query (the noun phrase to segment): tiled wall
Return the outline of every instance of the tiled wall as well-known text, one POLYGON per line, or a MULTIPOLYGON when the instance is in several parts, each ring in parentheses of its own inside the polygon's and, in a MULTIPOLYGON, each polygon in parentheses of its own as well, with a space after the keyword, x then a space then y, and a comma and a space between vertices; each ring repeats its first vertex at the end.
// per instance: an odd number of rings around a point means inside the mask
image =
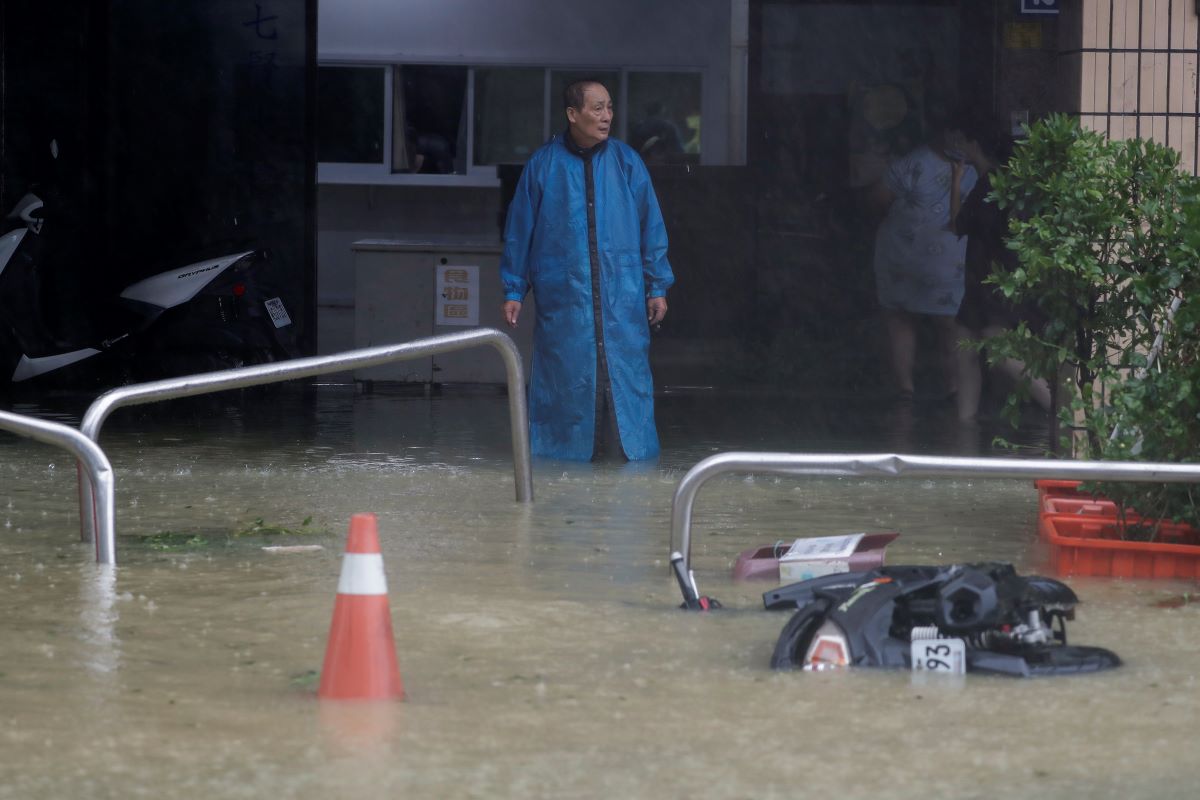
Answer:
POLYGON ((1197 131, 1200 88, 1197 77, 1200 36, 1196 3, 1192 0, 1080 0, 1071 13, 1076 14, 1082 37, 1077 53, 1066 55, 1077 60, 1080 77, 1079 111, 1083 124, 1117 138, 1143 137, 1167 144, 1181 152, 1183 168, 1195 174, 1199 165, 1197 131))

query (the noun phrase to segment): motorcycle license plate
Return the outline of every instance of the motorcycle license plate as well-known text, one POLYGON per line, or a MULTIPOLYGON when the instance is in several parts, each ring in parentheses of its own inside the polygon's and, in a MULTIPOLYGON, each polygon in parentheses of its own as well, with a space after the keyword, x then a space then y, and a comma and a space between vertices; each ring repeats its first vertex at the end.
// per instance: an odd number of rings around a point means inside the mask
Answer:
POLYGON ((911 642, 911 659, 913 671, 934 672, 953 674, 965 674, 965 642, 961 639, 922 639, 911 642))
POLYGON ((264 301, 264 304, 276 328, 284 327, 291 324, 292 321, 280 297, 274 297, 264 301))

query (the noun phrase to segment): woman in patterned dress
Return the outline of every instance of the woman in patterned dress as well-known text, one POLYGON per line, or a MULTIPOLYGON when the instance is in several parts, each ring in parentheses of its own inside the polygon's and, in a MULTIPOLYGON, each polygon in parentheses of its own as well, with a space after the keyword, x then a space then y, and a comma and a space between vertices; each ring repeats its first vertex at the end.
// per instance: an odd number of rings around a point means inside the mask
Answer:
POLYGON ((948 395, 957 392, 957 337, 955 319, 963 296, 966 239, 955 234, 954 221, 962 202, 977 182, 976 169, 966 162, 962 152, 967 139, 959 129, 942 126, 924 144, 892 162, 876 190, 879 205, 888 209, 877 233, 874 260, 877 297, 882 308, 889 338, 891 365, 898 398, 909 399, 913 394, 913 369, 916 357, 917 329, 922 316, 931 320, 937 333, 938 353, 948 395))

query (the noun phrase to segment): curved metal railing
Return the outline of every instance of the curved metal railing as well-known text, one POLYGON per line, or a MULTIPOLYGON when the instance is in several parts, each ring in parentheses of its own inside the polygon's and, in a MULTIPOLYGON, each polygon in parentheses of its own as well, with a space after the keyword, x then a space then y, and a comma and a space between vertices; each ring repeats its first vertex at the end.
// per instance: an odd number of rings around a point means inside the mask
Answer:
MULTIPOLYGON (((533 502, 533 490, 523 366, 519 351, 510 337, 494 328, 481 328, 467 331, 425 338, 405 343, 368 348, 168 379, 116 388, 98 397, 86 411, 81 424, 81 433, 93 442, 98 441, 102 426, 110 414, 118 408, 279 382, 428 356, 485 345, 495 348, 504 360, 506 369, 516 496, 517 502, 533 502)), ((106 524, 94 511, 92 481, 80 478, 81 538, 90 542, 106 524)), ((112 530, 100 531, 101 537, 112 538, 112 530)))
POLYGON ((109 461, 98 445, 78 431, 62 424, 8 412, 0 411, 0 428, 30 438, 68 450, 76 458, 82 473, 86 473, 87 481, 80 477, 80 483, 94 486, 99 497, 98 502, 89 501, 89 518, 93 513, 103 534, 95 539, 96 558, 99 563, 109 564, 115 562, 115 537, 114 522, 115 494, 113 473, 109 461))
POLYGON ((945 476, 965 478, 1007 478, 1140 481, 1145 482, 1200 483, 1200 464, 1174 464, 1141 462, 1049 460, 947 457, 887 454, 801 454, 758 452, 729 452, 710 456, 695 464, 678 483, 672 503, 670 553, 673 562, 681 556, 685 576, 691 573, 690 559, 692 508, 700 488, 711 478, 728 473, 763 473, 800 476, 902 478, 945 476))

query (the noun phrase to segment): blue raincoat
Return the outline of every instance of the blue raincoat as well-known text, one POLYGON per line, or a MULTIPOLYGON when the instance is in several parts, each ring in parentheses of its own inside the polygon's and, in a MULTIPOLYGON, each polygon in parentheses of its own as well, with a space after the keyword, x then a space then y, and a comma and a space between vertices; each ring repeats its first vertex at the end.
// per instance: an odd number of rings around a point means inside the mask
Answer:
POLYGON ((665 295, 674 280, 667 258, 667 236, 650 177, 640 157, 627 144, 611 139, 596 146, 590 155, 595 212, 589 215, 585 160, 564 141, 565 132, 553 138, 531 156, 522 174, 509 209, 500 269, 506 300, 522 300, 531 288, 537 305, 529 396, 531 451, 536 455, 584 461, 592 456, 596 421, 597 352, 607 365, 616 423, 625 455, 632 460, 654 458, 660 450, 654 419, 646 299, 665 295), (598 267, 600 326, 595 325, 592 270, 598 267))

